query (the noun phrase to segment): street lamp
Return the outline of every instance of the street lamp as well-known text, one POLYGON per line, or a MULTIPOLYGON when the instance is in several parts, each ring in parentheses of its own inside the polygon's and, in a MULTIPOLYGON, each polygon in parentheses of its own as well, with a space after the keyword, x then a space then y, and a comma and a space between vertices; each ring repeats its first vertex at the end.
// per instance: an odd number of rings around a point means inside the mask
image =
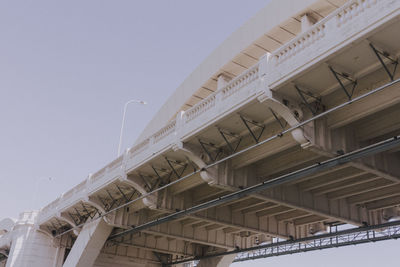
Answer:
POLYGON ((132 103, 136 103, 144 105, 148 104, 147 103, 147 102, 140 100, 136 100, 132 99, 125 103, 123 112, 122 123, 120 132, 120 136, 118 150, 118 157, 120 156, 120 152, 122 143, 123 130, 125 122, 125 118, 126 112, 128 105, 132 103))

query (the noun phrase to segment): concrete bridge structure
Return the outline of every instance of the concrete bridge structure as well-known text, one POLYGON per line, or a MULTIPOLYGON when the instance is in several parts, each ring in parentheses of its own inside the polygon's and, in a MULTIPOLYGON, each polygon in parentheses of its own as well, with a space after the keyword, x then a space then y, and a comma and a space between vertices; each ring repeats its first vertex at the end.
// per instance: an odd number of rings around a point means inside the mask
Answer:
POLYGON ((331 232, 334 227, 345 224, 366 228, 395 223, 400 214, 400 86, 397 68, 400 49, 400 0, 304 0, 300 1, 274 0, 221 44, 181 85, 144 130, 137 143, 122 155, 40 210, 22 213, 18 220, 5 219, 0 222, 0 266, 60 267, 65 266, 192 266, 185 260, 198 259, 197 266, 228 266, 241 251, 279 241, 305 244, 318 233, 331 232))

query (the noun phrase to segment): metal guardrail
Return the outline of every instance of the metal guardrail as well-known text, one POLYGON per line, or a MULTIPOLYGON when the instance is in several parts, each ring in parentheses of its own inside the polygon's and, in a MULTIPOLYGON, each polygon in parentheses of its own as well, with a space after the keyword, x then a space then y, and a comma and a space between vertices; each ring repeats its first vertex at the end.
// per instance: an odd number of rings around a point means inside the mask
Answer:
POLYGON ((292 241, 285 241, 269 244, 255 250, 244 252, 240 252, 235 259, 234 262, 244 261, 270 257, 297 253, 310 251, 354 245, 380 241, 400 238, 400 221, 395 221, 397 222, 367 227, 357 228, 340 231, 333 231, 330 233, 292 241))
MULTIPOLYGON (((59 211, 59 209, 63 209, 79 200, 85 192, 92 189, 93 186, 97 188, 104 180, 104 184, 115 178, 115 174, 114 170, 123 168, 124 157, 129 160, 150 156, 156 152, 162 150, 173 142, 169 138, 175 138, 175 134, 177 130, 177 121, 175 118, 165 126, 145 140, 130 149, 125 153, 89 177, 78 185, 70 189, 59 198, 41 209, 38 220, 39 223, 42 223, 49 219, 59 211)), ((232 96, 241 91, 242 88, 258 79, 258 63, 253 66, 228 83, 225 87, 207 97, 185 112, 181 122, 185 125, 190 124, 192 120, 216 105, 217 101, 224 101, 228 99, 232 96), (216 96, 221 94, 221 98, 216 96)))
MULTIPOLYGON (((319 36, 322 31, 328 31, 332 30, 324 27, 325 22, 337 20, 337 27, 357 16, 366 10, 371 10, 370 6, 377 3, 377 0, 350 0, 350 1, 314 26, 308 31, 300 35, 274 52, 271 56, 272 60, 270 61, 266 58, 247 70, 231 81, 224 87, 207 97, 185 112, 182 118, 170 122, 154 134, 142 142, 131 148, 124 154, 91 176, 83 183, 73 188, 53 202, 43 208, 40 212, 38 221, 42 223, 60 211, 59 207, 66 207, 60 203, 67 202, 67 205, 71 205, 87 192, 92 192, 97 190, 117 177, 120 171, 124 171, 125 163, 130 162, 130 168, 138 166, 161 151, 165 151, 176 140, 176 136, 179 129, 184 129, 183 134, 186 138, 195 132, 192 128, 198 128, 198 121, 206 117, 210 120, 218 116, 226 111, 228 105, 240 105, 256 97, 253 86, 260 76, 264 74, 265 69, 260 69, 260 64, 264 64, 266 60, 269 65, 275 65, 274 60, 278 54, 282 61, 285 53, 293 50, 288 49, 295 43, 301 41, 299 46, 296 45, 295 51, 315 41, 313 35, 319 36), (307 41, 309 34, 311 39, 307 41), (207 116, 203 115, 207 110, 207 116)), ((383 0, 382 3, 386 3, 388 0, 383 0)))
POLYGON ((235 258, 234 262, 239 262, 271 257, 325 249, 375 242, 400 238, 400 220, 377 225, 353 228, 342 230, 338 230, 337 226, 331 226, 329 233, 311 236, 309 237, 293 240, 278 241, 249 248, 236 250, 222 253, 206 255, 206 256, 185 259, 168 263, 167 266, 184 263, 192 262, 195 267, 199 261, 199 260, 208 258, 228 255, 233 254, 238 254, 235 258))

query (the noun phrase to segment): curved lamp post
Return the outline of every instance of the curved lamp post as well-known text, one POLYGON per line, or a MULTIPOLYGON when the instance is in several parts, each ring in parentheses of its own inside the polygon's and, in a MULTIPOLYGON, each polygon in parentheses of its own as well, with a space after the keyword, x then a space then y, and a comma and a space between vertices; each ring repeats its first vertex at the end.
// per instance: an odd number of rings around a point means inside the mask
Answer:
POLYGON ((140 104, 145 105, 148 103, 146 102, 141 100, 137 100, 133 99, 125 103, 123 112, 122 123, 120 132, 120 136, 118 150, 118 157, 120 156, 120 152, 122 143, 123 130, 125 122, 125 118, 126 112, 128 105, 132 103, 136 103, 140 104))

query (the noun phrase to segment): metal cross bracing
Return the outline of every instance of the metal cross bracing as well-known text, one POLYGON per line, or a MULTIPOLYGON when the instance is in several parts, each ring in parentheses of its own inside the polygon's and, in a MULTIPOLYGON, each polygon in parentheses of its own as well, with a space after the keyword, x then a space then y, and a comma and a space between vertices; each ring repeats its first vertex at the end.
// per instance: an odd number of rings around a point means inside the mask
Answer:
POLYGON ((201 139, 198 139, 198 141, 203 150, 207 155, 209 159, 211 162, 215 162, 222 153, 223 152, 222 148, 215 146, 217 145, 211 142, 207 142, 201 139))
MULTIPOLYGON (((239 114, 241 120, 248 131, 249 134, 256 144, 256 146, 251 145, 237 152, 242 140, 241 136, 221 128, 217 128, 225 144, 230 153, 222 153, 226 150, 212 142, 206 142, 198 138, 198 140, 205 153, 208 155, 212 163, 206 167, 211 167, 253 148, 260 144, 268 142, 285 134, 314 120, 324 116, 329 113, 341 108, 390 86, 399 80, 393 81, 397 65, 397 61, 386 52, 376 49, 374 45, 369 44, 375 53, 383 67, 389 75, 392 82, 363 95, 360 97, 353 98, 354 91, 358 81, 345 72, 338 72, 330 66, 328 67, 334 75, 341 89, 345 92, 349 101, 339 105, 327 111, 324 111, 321 97, 314 95, 295 84, 295 88, 303 103, 310 111, 313 117, 300 123, 296 126, 285 130, 287 123, 285 126, 271 108, 270 110, 273 116, 282 128, 282 132, 261 141, 261 136, 263 135, 266 125, 239 114), (388 72, 387 61, 395 65, 392 72, 388 72), (223 154, 229 155, 220 159, 218 158, 223 154), (350 91, 347 86, 350 85, 350 91)), ((101 197, 100 200, 104 205, 106 212, 115 210, 144 197, 156 191, 162 190, 178 180, 183 180, 198 172, 195 167, 193 173, 182 176, 188 164, 177 161, 164 157, 170 169, 152 167, 155 174, 155 183, 151 184, 144 176, 140 175, 145 182, 146 187, 150 192, 132 201, 132 196, 128 197, 123 193, 119 201, 108 192, 109 200, 107 204, 101 197), (175 180, 170 179, 173 175, 178 179, 175 180), (178 172, 179 167, 184 169, 178 172), (162 179, 163 176, 167 176, 167 179, 162 179)), ((86 212, 87 216, 94 217, 90 213, 86 212)), ((86 220, 80 220, 77 224, 83 224, 81 222, 86 220)), ((77 212, 78 218, 83 216, 77 212)))
MULTIPOLYGON (((111 189, 105 189, 106 194, 101 196, 99 195, 98 194, 97 198, 102 204, 105 211, 107 212, 126 203, 127 203, 132 200, 134 196, 139 197, 140 193, 134 188, 130 186, 125 186, 127 185, 122 186, 114 183, 113 187, 114 187, 112 192, 111 189)), ((101 213, 96 209, 99 216, 101 216, 101 213)))
MULTIPOLYGON (((354 98, 350 100, 320 113, 314 116, 284 130, 277 134, 267 138, 253 145, 251 145, 233 154, 229 155, 224 158, 215 161, 209 164, 203 168, 204 170, 212 167, 232 158, 242 154, 248 151, 282 136, 315 120, 324 117, 329 114, 336 111, 341 109, 353 103, 361 100, 372 95, 382 91, 387 88, 392 86, 400 82, 400 78, 391 82, 385 84, 377 88, 373 89, 368 92, 354 98)), ((203 170, 196 170, 193 172, 187 174, 179 180, 173 181, 169 184, 161 186, 145 194, 143 194, 137 198, 123 204, 118 207, 110 209, 104 214, 99 217, 101 217, 142 199, 175 184, 179 181, 187 179, 193 175, 198 173, 203 170)), ((73 229, 69 229, 57 235, 61 235, 69 232, 73 229)), ((170 217, 174 219, 174 214, 170 217)), ((80 227, 83 225, 79 225, 75 227, 80 227)), ((160 224, 161 222, 164 220, 160 220, 160 224)))
MULTIPOLYGON (((246 151, 266 142, 273 138, 263 136, 267 123, 260 123, 253 119, 239 115, 243 126, 247 132, 248 139, 255 142, 255 146, 250 145, 246 147, 242 140, 243 134, 240 135, 231 130, 226 129, 231 127, 222 128, 216 127, 219 133, 216 139, 223 140, 219 143, 214 141, 213 138, 207 139, 212 141, 207 142, 200 138, 199 142, 204 151, 209 157, 212 164, 208 164, 204 169, 214 166, 241 153, 241 151, 246 151)), ((140 175, 149 194, 145 194, 135 199, 127 195, 126 192, 117 188, 115 191, 120 193, 120 198, 115 197, 112 193, 106 192, 112 196, 107 197, 104 206, 107 213, 123 207, 156 191, 162 190, 179 180, 183 180, 199 171, 194 167, 194 172, 184 175, 187 166, 193 163, 189 160, 184 162, 173 160, 169 153, 167 157, 163 156, 158 159, 158 163, 153 164, 158 167, 151 166, 155 173, 150 179, 144 175, 140 175)), ((315 119, 320 118, 331 112, 331 110, 326 113, 320 96, 315 95, 308 90, 307 86, 303 86, 295 85, 294 91, 299 95, 304 108, 309 110, 312 115, 312 120, 306 120, 300 123, 294 128, 290 126, 289 130, 302 126, 315 119)), ((352 77, 349 73, 337 71, 341 68, 335 66, 335 69, 329 67, 337 82, 339 93, 345 93, 349 101, 343 105, 339 105, 340 108, 361 99, 353 96, 357 85, 357 79, 352 77)), ((372 48, 386 72, 392 81, 396 71, 397 63, 388 53, 377 50, 371 45, 372 48), (389 64, 394 64, 392 71, 389 64)), ((271 113, 282 129, 274 138, 279 137, 291 131, 286 131, 287 123, 283 123, 272 109, 270 109, 271 113)), ((279 246, 275 248, 281 253, 275 255, 283 255, 284 248, 279 246)), ((83 224, 87 219, 81 221, 76 221, 77 225, 83 224)), ((225 197, 222 197, 216 200, 215 204, 218 205, 219 201, 225 197)), ((169 219, 173 220, 177 218, 173 214, 169 219)), ((385 88, 395 83, 390 83, 381 88, 385 88)), ((157 223, 162 223, 164 218, 163 216, 157 223)), ((312 250, 312 242, 308 243, 311 247, 306 249, 312 250)), ((237 197, 242 197, 239 191, 237 197)), ((197 211, 187 211, 188 214, 197 211)), ((140 231, 140 224, 136 230, 140 231)), ((102 217, 102 214, 98 214, 97 217, 102 217)), ((332 112, 338 109, 334 108, 332 112)), ((85 211, 84 206, 82 210, 85 211)))
MULTIPOLYGON (((222 158, 221 156, 231 155, 237 152, 240 147, 242 146, 244 137, 247 135, 257 144, 261 141, 266 128, 266 124, 255 120, 241 114, 238 115, 246 130, 244 134, 239 134, 229 130, 220 127, 216 127, 223 141, 222 144, 218 145, 215 142, 207 141, 201 138, 197 139, 202 149, 206 154, 211 162, 214 162, 222 158)), ((284 124, 275 112, 270 108, 269 109, 273 116, 274 120, 278 123, 282 130, 283 130, 287 127, 287 123, 284 124)))
MULTIPOLYGON (((91 220, 102 217, 103 213, 98 209, 82 201, 62 213, 62 216, 68 217, 66 219, 62 218, 54 218, 45 225, 45 229, 49 231, 52 235, 57 236, 65 232, 71 231, 75 226, 79 226, 85 224, 89 220, 91 220)), ((111 184, 112 188, 108 188, 103 191, 105 191, 102 195, 98 194, 96 198, 104 209, 107 212, 126 203, 131 201, 135 196, 139 198, 140 194, 135 188, 125 185, 111 184)))
MULTIPOLYGON (((181 179, 188 166, 190 162, 189 160, 185 161, 178 160, 169 158, 168 157, 164 157, 164 159, 167 164, 167 168, 163 167, 155 167, 154 165, 150 165, 155 175, 155 180, 153 184, 151 186, 150 182, 146 182, 147 186, 150 190, 152 190, 160 186, 162 186, 170 183, 177 180, 181 179)), ((141 175, 141 178, 144 179, 144 175, 141 175)))
MULTIPOLYGON (((221 156, 231 155, 237 152, 239 148, 243 143, 244 136, 249 135, 255 143, 259 143, 261 140, 263 135, 266 128, 265 124, 257 121, 241 114, 237 114, 245 127, 246 131, 244 134, 239 134, 227 129, 216 127, 217 130, 222 139, 222 144, 218 145, 212 141, 206 141, 201 138, 197 139, 202 149, 206 154, 211 162, 214 162, 222 158, 221 156)), ((273 110, 269 109, 273 115, 274 118, 278 123, 283 130, 287 125, 284 125, 273 110)))
POLYGON ((378 153, 389 150, 400 145, 400 136, 396 136, 386 140, 363 148, 352 152, 341 155, 323 162, 319 162, 311 166, 283 175, 274 179, 268 180, 258 184, 246 188, 233 193, 228 194, 213 200, 170 214, 152 221, 147 222, 132 228, 110 236, 109 240, 114 239, 126 234, 140 232, 140 231, 160 224, 166 222, 180 218, 186 215, 195 213, 203 210, 212 207, 250 195, 250 194, 259 192, 263 190, 305 177, 330 168, 341 165, 345 163, 378 153))
POLYGON ((393 80, 397 69, 398 63, 398 59, 390 55, 390 53, 386 52, 387 51, 377 49, 375 45, 371 43, 370 42, 370 46, 378 59, 385 71, 388 75, 393 82, 393 80), (390 70, 388 65, 385 61, 385 60, 389 61, 388 63, 393 65, 393 69, 392 71, 390 70))
POLYGON ((302 101, 302 102, 307 108, 311 113, 314 117, 319 111, 324 111, 325 109, 325 107, 323 106, 321 97, 314 96, 311 92, 300 89, 300 86, 295 84, 294 86, 302 101), (313 99, 313 102, 309 103, 306 99, 306 96, 311 97, 309 98, 313 99))
POLYGON ((235 153, 237 150, 242 140, 242 137, 239 135, 229 131, 219 128, 217 129, 224 140, 227 146, 228 146, 231 153, 235 153))
POLYGON ((348 98, 350 100, 352 99, 355 89, 357 85, 357 81, 356 79, 351 77, 351 75, 345 72, 339 72, 336 70, 331 66, 329 66, 329 68, 332 73, 339 84, 341 88, 348 98), (349 88, 346 87, 346 84, 350 84, 349 88))
POLYGON ((317 235, 297 240, 282 241, 266 245, 263 247, 256 250, 245 252, 240 252, 235 259, 234 262, 244 261, 270 257, 297 253, 323 249, 334 248, 367 243, 387 240, 400 238, 400 221, 367 227, 356 228, 340 231, 334 230, 327 234, 317 235))
MULTIPOLYGON (((389 77, 391 81, 393 81, 398 67, 399 59, 392 55, 388 52, 384 50, 379 48, 371 42, 369 42, 369 46, 377 58, 385 72, 389 77)), ((348 99, 351 100, 357 87, 358 83, 357 79, 350 74, 344 71, 338 71, 339 67, 334 67, 329 65, 328 67, 333 76, 338 83, 339 87, 345 94, 348 99)), ((302 86, 295 84, 294 87, 301 100, 301 102, 311 113, 314 117, 318 112, 325 110, 321 96, 316 96, 309 91, 302 89, 302 86)))
POLYGON ((310 251, 354 245, 400 238, 400 221, 394 221, 377 225, 360 227, 343 230, 338 230, 337 225, 329 227, 330 231, 329 233, 319 234, 304 238, 298 239, 280 241, 279 240, 251 248, 242 249, 221 253, 208 255, 201 257, 194 257, 168 263, 166 266, 188 262, 195 261, 195 265, 200 260, 206 258, 222 256, 233 254, 238 254, 235 258, 234 262, 238 262, 291 254, 310 251))
POLYGON ((246 128, 249 132, 252 137, 257 144, 259 142, 261 137, 264 132, 265 128, 265 125, 254 120, 247 118, 242 115, 240 115, 240 117, 246 128))

